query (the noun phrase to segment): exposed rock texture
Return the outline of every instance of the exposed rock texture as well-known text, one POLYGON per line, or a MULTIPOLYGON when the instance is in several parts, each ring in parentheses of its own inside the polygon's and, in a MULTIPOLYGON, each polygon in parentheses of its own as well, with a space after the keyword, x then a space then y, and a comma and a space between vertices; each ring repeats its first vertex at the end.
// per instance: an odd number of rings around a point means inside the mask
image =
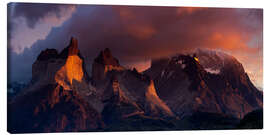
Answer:
MULTIPOLYGON (((33 70, 33 75, 31 85, 9 105, 8 110, 10 112, 8 116, 9 121, 8 126, 10 132, 18 133, 23 132, 51 132, 74 131, 86 131, 97 130, 104 127, 100 114, 98 111, 97 107, 98 101, 93 95, 95 91, 89 86, 88 78, 84 69, 84 62, 78 50, 78 42, 75 38, 71 38, 70 45, 59 54, 53 49, 49 49, 42 51, 33 65, 32 72, 33 70), (97 101, 97 102, 90 102, 92 101, 97 101)), ((98 107, 102 106, 101 101, 99 101, 101 105, 98 107)))
POLYGON ((154 115, 167 114, 168 116, 172 116, 174 115, 170 109, 159 97, 156 92, 155 86, 154 85, 153 80, 151 80, 146 92, 145 91, 146 102, 146 106, 149 106, 145 108, 147 109, 151 109, 149 110, 145 110, 147 111, 151 114, 153 115, 154 113, 154 115), (160 112, 161 111, 163 112, 160 112))
POLYGON ((92 66, 92 76, 93 84, 97 86, 104 83, 104 81, 106 78, 107 71, 108 72, 114 70, 120 71, 125 69, 123 68, 125 67, 120 66, 119 62, 116 58, 112 56, 111 52, 107 47, 105 50, 101 51, 98 57, 96 58, 95 59, 92 66))
POLYGON ((222 57, 224 61, 217 60, 220 62, 226 64, 221 64, 217 68, 215 64, 211 68, 215 69, 219 68, 220 72, 219 74, 208 73, 204 68, 210 68, 210 64, 207 63, 216 63, 211 59, 216 60, 220 55, 224 55, 226 54, 221 54, 214 56, 212 54, 206 63, 205 55, 197 54, 197 61, 194 56, 180 55, 167 59, 156 60, 152 62, 151 68, 144 72, 153 78, 156 85, 157 93, 177 115, 182 117, 186 115, 190 115, 195 112, 199 111, 204 112, 226 114, 241 118, 247 113, 257 108, 262 108, 262 92, 258 91, 252 84, 240 63, 235 59, 226 55, 229 59, 222 57), (201 66, 201 62, 206 66, 201 66))
MULTIPOLYGON (((163 117, 172 117, 173 114, 167 105, 160 99, 156 93, 155 88, 153 83, 148 76, 138 73, 135 68, 133 71, 123 68, 115 57, 113 57, 109 49, 104 49, 95 60, 93 64, 93 68, 92 78, 93 82, 97 89, 97 93, 101 98, 106 99, 111 98, 109 104, 111 105, 105 105, 105 109, 110 106, 116 106, 111 104, 124 105, 119 108, 123 108, 123 106, 127 106, 131 107, 133 111, 129 111, 130 114, 125 113, 123 114, 118 114, 122 117, 130 116, 137 114, 141 114, 158 117, 162 116, 163 117)), ((122 109, 123 113, 126 111, 122 109)))
POLYGON ((150 68, 144 72, 140 73, 135 68, 132 70, 124 68, 112 54, 108 48, 102 51, 95 59, 92 66, 92 77, 88 77, 85 68, 84 58, 82 57, 78 48, 78 40, 72 37, 69 45, 59 53, 54 49, 47 49, 41 52, 32 66, 32 78, 31 83, 25 86, 23 90, 10 101, 8 107, 8 131, 12 133, 49 132, 82 131, 116 131, 139 130, 152 130, 207 129, 233 129, 242 122, 244 126, 254 122, 252 113, 248 115, 240 122, 244 115, 256 109, 263 107, 263 93, 257 90, 250 80, 243 67, 236 59, 231 56, 221 53, 200 50, 191 56, 187 55, 179 55, 169 58, 165 58, 153 60, 150 68))
POLYGON ((83 69, 83 59, 80 58, 79 53, 78 47, 78 43, 77 39, 73 38, 71 38, 70 45, 62 51, 62 53, 58 56, 61 58, 66 58, 65 63, 56 73, 55 78, 56 82, 64 88, 64 90, 69 90, 73 89, 71 88, 73 80, 75 80, 79 82, 82 82, 83 76, 85 75, 83 69))
POLYGON ((147 76, 137 72, 136 70, 131 71, 127 70, 122 73, 122 74, 118 76, 120 84, 120 87, 122 87, 124 92, 128 93, 130 99, 131 99, 142 107, 142 108, 145 112, 145 115, 156 117, 171 117, 174 115, 171 111, 169 107, 160 99, 156 92, 154 84, 152 80, 147 76))

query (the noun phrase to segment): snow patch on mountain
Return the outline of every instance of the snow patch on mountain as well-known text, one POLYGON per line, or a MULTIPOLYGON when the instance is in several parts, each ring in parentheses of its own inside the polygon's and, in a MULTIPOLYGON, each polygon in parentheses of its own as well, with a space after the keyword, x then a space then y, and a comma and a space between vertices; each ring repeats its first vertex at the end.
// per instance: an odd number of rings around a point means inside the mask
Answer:
POLYGON ((220 70, 218 69, 205 68, 205 69, 208 73, 215 74, 219 74, 220 72, 220 70))
POLYGON ((231 61, 236 61, 236 59, 232 56, 221 51, 216 50, 204 49, 196 49, 194 53, 195 53, 200 61, 200 63, 207 71, 211 73, 211 72, 216 73, 226 66, 225 62, 226 63, 227 63, 231 61))
POLYGON ((179 64, 183 64, 183 60, 179 60, 175 63, 179 64))

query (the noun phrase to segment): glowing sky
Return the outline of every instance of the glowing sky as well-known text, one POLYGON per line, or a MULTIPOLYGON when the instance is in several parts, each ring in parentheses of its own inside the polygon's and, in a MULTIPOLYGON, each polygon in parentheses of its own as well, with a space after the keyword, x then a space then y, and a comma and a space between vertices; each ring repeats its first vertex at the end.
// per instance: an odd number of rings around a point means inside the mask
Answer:
POLYGON ((8 21, 9 81, 22 81, 29 80, 31 76, 31 66, 38 54, 45 48, 55 48, 59 50, 63 49, 68 43, 71 36, 78 38, 80 50, 86 59, 88 72, 91 70, 91 63, 101 50, 107 47, 111 49, 113 55, 119 59, 121 64, 130 67, 136 67, 140 71, 149 67, 151 59, 170 55, 200 48, 217 49, 230 54, 237 58, 243 65, 246 71, 255 85, 262 88, 263 64, 263 9, 204 8, 178 7, 150 7, 128 6, 108 6, 86 5, 68 5, 46 4, 33 4, 11 3, 8 7, 8 12, 9 16, 8 21))

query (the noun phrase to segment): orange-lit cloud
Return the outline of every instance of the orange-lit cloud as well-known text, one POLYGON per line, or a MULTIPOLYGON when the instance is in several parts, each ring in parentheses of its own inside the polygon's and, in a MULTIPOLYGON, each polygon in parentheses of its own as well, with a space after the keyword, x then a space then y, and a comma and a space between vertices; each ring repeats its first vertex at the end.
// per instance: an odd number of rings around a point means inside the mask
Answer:
POLYGON ((246 41, 247 43, 248 39, 246 39, 238 33, 236 32, 228 34, 218 33, 213 33, 209 39, 208 38, 209 46, 209 47, 214 48, 218 48, 231 51, 236 50, 243 50, 247 51, 252 49, 246 45, 246 41))
POLYGON ((139 17, 135 15, 133 10, 129 10, 128 8, 118 8, 115 10, 118 10, 120 16, 120 20, 123 25, 123 26, 127 31, 127 33, 134 37, 138 39, 147 39, 153 36, 156 32, 156 31, 152 26, 151 24, 145 22, 144 23, 142 19, 141 22, 139 17))
POLYGON ((127 27, 128 33, 135 37, 139 39, 147 39, 151 37, 156 33, 155 29, 150 26, 141 26, 133 25, 135 26, 131 26, 127 27))
POLYGON ((135 69, 139 72, 142 72, 147 69, 151 66, 151 61, 149 60, 145 61, 140 61, 132 63, 128 63, 124 65, 126 67, 130 69, 137 68, 135 69))
MULTIPOLYGON (((217 49, 233 55, 242 63, 246 70, 252 74, 256 74, 258 82, 262 82, 261 74, 262 66, 262 51, 263 47, 262 40, 262 9, 246 9, 218 8, 158 7, 124 6, 96 6, 80 5, 69 21, 65 23, 58 28, 51 31, 45 39, 30 45, 33 47, 23 54, 30 58, 29 65, 33 62, 33 57, 38 55, 41 50, 45 48, 62 48, 66 45, 64 42, 69 40, 70 36, 76 36, 79 41, 79 45, 81 52, 87 61, 87 70, 91 71, 91 63, 101 50, 105 48, 110 48, 114 56, 117 57, 122 65, 138 67, 139 71, 150 65, 144 61, 149 61, 153 58, 162 57, 193 50, 197 48, 204 48, 217 49)), ((19 56, 14 59, 14 63, 22 61, 19 56)), ((26 39, 31 37, 24 37, 26 39)))
POLYGON ((201 10, 205 9, 207 8, 197 7, 181 7, 176 9, 178 10, 176 11, 178 15, 189 15, 193 13, 201 10))

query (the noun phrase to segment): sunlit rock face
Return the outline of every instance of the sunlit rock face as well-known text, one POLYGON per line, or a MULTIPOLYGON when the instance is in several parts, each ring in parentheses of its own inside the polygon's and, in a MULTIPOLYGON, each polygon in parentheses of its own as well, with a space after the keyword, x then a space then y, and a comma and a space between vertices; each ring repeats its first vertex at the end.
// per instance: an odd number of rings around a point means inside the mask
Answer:
POLYGON ((72 85, 72 81, 75 80, 79 82, 81 82, 82 79, 84 74, 83 73, 82 64, 82 60, 77 56, 68 56, 67 61, 66 59, 66 63, 63 67, 62 65, 61 69, 56 73, 55 78, 56 82, 62 86, 65 90, 71 90, 70 86, 68 85, 72 85))
POLYGON ((151 115, 157 115, 157 116, 161 114, 165 114, 169 116, 174 116, 173 112, 171 110, 159 97, 156 92, 156 91, 153 80, 151 80, 149 85, 145 93, 146 101, 146 106, 149 106, 145 108, 148 109, 150 110, 148 110, 151 115))
POLYGON ((83 59, 80 55, 78 48, 78 40, 72 37, 70 41, 70 42, 69 46, 65 48, 62 52, 58 54, 57 50, 53 49, 47 49, 44 51, 42 51, 33 65, 32 70, 32 81, 34 82, 49 83, 53 83, 55 82, 62 86, 65 90, 70 90, 72 89, 73 81, 82 82, 82 80, 86 80, 87 78, 86 73, 84 70, 84 63, 83 59))
POLYGON ((79 82, 81 82, 84 75, 83 70, 83 61, 78 55, 79 52, 78 47, 78 42, 76 39, 72 38, 67 50, 69 51, 64 50, 60 56, 64 57, 68 57, 66 59, 65 65, 62 66, 60 70, 58 70, 55 76, 55 78, 56 82, 60 84, 65 90, 69 90, 71 89, 69 85, 72 85, 72 81, 75 80, 79 82), (67 56, 64 56, 65 52, 68 52, 67 56))
POLYGON ((69 45, 59 53, 54 49, 47 49, 41 52, 37 59, 32 66, 32 81, 28 88, 11 103, 8 108, 9 112, 13 112, 8 116, 10 121, 9 132, 51 132, 74 131, 90 131, 95 129, 103 128, 103 122, 100 113, 103 107, 102 103, 94 96, 95 88, 91 87, 87 74, 84 69, 84 62, 83 58, 80 54, 78 47, 78 40, 72 37, 69 45), (21 114, 20 112, 25 112, 21 114))
MULTIPOLYGON (((93 64, 92 71, 92 78, 93 84, 96 88, 97 94, 99 96, 106 101, 104 108, 103 113, 108 115, 109 110, 113 111, 114 110, 117 115, 121 115, 118 117, 124 117, 136 115, 144 115, 156 117, 173 117, 174 115, 170 109, 159 97, 156 93, 154 84, 149 77, 138 72, 136 69, 132 70, 126 69, 120 65, 119 61, 112 55, 109 49, 104 49, 106 50, 101 51, 97 58, 95 60, 93 64), (119 109, 111 109, 112 105, 119 109), (119 108, 121 108, 128 108, 126 111, 119 108), (120 110, 121 110, 125 113, 119 113, 120 110), (108 99, 111 102, 107 102, 108 99)), ((110 116, 106 117, 106 119, 110 116)))
POLYGON ((139 73, 136 69, 132 70, 126 70, 116 75, 119 83, 119 86, 125 94, 129 99, 139 105, 144 112, 144 115, 156 117, 170 117, 174 116, 174 115, 168 106, 160 99, 155 90, 155 87, 153 82, 149 77, 149 76, 139 73))

